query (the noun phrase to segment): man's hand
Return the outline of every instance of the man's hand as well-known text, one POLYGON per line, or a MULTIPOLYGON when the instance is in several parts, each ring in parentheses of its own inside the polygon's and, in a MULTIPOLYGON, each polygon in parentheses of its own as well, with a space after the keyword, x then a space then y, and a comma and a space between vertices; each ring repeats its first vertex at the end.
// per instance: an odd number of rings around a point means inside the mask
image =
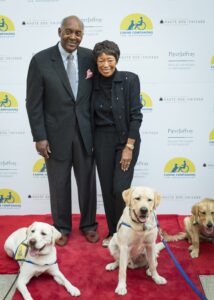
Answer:
POLYGON ((50 158, 49 157, 49 155, 51 152, 48 141, 46 140, 41 140, 43 141, 36 142, 36 149, 38 153, 39 154, 45 158, 46 159, 50 158))

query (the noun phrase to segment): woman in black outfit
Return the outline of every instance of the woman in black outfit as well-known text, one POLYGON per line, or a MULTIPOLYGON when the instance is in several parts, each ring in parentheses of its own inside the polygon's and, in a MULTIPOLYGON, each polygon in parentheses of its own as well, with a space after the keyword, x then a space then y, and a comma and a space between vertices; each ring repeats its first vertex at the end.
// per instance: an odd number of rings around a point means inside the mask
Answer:
POLYGON ((122 214, 125 204, 122 198, 122 192, 130 187, 133 178, 134 168, 139 154, 140 144, 140 136, 139 129, 141 125, 142 119, 140 96, 140 85, 138 76, 132 72, 119 71, 115 68, 119 60, 120 52, 118 46, 114 42, 106 40, 95 45, 93 52, 97 64, 98 74, 94 79, 94 87, 92 97, 92 111, 95 139, 95 155, 97 167, 102 193, 109 232, 107 236, 103 241, 103 246, 107 247, 112 236, 116 231, 117 224, 122 214))

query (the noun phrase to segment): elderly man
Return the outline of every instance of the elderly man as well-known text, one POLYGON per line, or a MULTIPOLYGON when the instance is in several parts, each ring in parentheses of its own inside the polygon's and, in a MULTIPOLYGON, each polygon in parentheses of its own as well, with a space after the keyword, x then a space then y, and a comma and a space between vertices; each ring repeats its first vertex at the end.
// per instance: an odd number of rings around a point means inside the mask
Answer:
POLYGON ((92 88, 92 79, 94 67, 94 62, 91 50, 79 46, 82 40, 84 26, 80 19, 74 15, 64 18, 58 31, 60 42, 54 46, 37 53, 32 59, 30 63, 27 80, 27 94, 26 105, 33 138, 36 144, 36 148, 39 154, 45 158, 47 169, 50 193, 51 209, 54 226, 62 233, 62 237, 55 243, 62 246, 66 245, 72 228, 71 211, 71 171, 73 166, 78 192, 78 197, 81 216, 79 228, 89 242, 94 243, 98 241, 99 237, 96 231, 97 227, 96 216, 96 192, 95 171, 91 125, 90 120, 90 100, 92 88))

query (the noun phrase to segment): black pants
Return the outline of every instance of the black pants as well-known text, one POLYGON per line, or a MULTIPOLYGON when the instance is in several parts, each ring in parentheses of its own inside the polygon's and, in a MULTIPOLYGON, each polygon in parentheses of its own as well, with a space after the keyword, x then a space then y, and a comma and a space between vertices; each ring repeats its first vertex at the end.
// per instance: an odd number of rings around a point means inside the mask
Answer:
POLYGON ((49 183, 52 217, 54 222, 54 226, 61 232, 65 234, 70 232, 72 228, 71 212, 72 208, 71 189, 71 172, 73 167, 77 185, 79 205, 81 217, 80 220, 80 230, 84 232, 90 230, 96 230, 97 226, 96 219, 96 203, 97 205, 96 190, 95 162, 93 157, 88 155, 85 149, 78 126, 76 124, 75 136, 73 140, 69 158, 65 160, 58 160, 50 158, 46 161, 47 171, 49 183))
POLYGON ((96 129, 95 134, 95 157, 102 193, 104 203, 104 207, 109 231, 111 235, 116 231, 117 224, 122 214, 123 210, 125 206, 125 203, 122 197, 122 192, 130 187, 133 177, 135 164, 136 164, 139 153, 140 143, 140 139, 135 141, 135 147, 133 151, 133 155, 131 163, 129 167, 128 171, 122 171, 120 162, 123 149, 125 145, 121 145, 119 141, 118 135, 115 128, 107 127, 101 127, 96 129))

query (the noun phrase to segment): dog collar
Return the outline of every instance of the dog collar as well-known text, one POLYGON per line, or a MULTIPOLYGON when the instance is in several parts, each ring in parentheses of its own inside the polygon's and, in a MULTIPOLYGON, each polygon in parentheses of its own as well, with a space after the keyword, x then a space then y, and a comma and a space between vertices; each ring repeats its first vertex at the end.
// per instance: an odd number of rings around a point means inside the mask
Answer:
POLYGON ((126 226, 127 227, 132 228, 130 225, 124 222, 121 222, 118 226, 118 231, 122 225, 126 226))
POLYGON ((41 265, 34 262, 30 260, 20 259, 22 260, 18 260, 20 261, 28 263, 39 266, 43 267, 41 266, 48 266, 53 265, 57 263, 57 261, 54 262, 49 264, 45 264, 41 265))
MULTIPOLYGON (((143 229, 143 231, 154 229, 154 228, 158 226, 156 224, 153 226, 148 226, 147 224, 139 222, 132 218, 131 211, 131 209, 129 209, 129 215, 132 221, 138 225, 142 225, 143 229)), ((132 229, 136 231, 136 229, 135 229, 130 225, 124 222, 121 222, 118 226, 118 231, 119 229, 122 225, 123 225, 132 229)))

